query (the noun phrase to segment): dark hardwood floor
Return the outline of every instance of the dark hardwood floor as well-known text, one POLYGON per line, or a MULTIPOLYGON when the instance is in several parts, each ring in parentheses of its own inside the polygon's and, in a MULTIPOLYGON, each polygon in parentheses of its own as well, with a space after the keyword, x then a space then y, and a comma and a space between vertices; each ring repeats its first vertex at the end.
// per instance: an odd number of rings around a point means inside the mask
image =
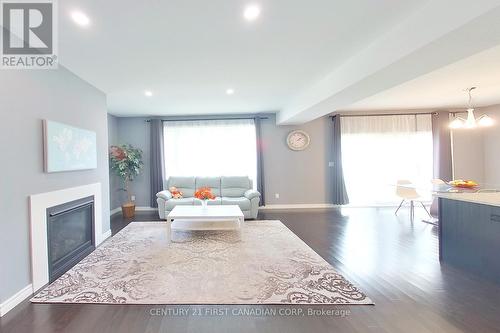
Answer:
MULTIPOLYGON (((500 286, 448 266, 439 264, 437 228, 418 221, 410 222, 403 209, 397 218, 391 208, 345 208, 330 210, 291 211, 268 211, 260 213, 260 218, 280 220, 352 282, 356 284, 375 302, 374 306, 190 306, 30 304, 27 300, 0 319, 0 331, 17 333, 30 332, 217 332, 403 332, 500 332, 500 286), (278 315, 253 314, 239 315, 239 311, 261 311, 265 309, 275 309, 278 315), (307 313, 311 310, 339 310, 329 314, 315 314, 307 313), (304 315, 291 315, 287 310, 300 308, 304 315), (190 311, 188 316, 179 313, 179 309, 190 311)), ((113 235, 131 222, 116 214, 111 221, 113 235)), ((156 212, 138 212, 135 221, 157 221, 156 212)))

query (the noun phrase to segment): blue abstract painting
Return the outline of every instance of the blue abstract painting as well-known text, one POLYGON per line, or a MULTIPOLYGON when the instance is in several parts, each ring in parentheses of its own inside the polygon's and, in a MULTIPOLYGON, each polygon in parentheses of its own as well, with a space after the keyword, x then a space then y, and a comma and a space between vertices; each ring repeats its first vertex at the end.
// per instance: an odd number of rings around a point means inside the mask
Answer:
POLYGON ((45 172, 56 172, 78 170, 93 169, 97 168, 96 132, 78 128, 54 121, 44 120, 45 165, 45 172))

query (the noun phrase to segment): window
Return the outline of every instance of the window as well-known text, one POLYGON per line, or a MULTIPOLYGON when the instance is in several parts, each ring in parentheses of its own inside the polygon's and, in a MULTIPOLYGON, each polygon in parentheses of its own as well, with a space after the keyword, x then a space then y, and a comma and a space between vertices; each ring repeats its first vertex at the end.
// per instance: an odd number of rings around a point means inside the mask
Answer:
POLYGON ((254 188, 256 187, 257 163, 256 131, 253 118, 242 120, 174 121, 164 121, 165 173, 167 177, 174 176, 247 176, 253 180, 254 188))
POLYGON ((341 122, 342 144, 342 161, 346 187, 351 204, 357 205, 374 204, 391 204, 396 203, 400 200, 395 196, 395 189, 394 185, 398 179, 406 179, 418 184, 428 184, 432 178, 433 166, 433 152, 431 115, 398 115, 396 116, 377 116, 343 117, 341 122))

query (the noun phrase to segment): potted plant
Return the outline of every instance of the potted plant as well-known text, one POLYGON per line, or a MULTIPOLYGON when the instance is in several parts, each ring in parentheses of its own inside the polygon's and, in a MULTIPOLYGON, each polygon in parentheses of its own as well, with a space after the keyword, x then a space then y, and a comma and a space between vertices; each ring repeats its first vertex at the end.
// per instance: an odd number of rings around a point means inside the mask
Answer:
POLYGON ((139 175, 143 166, 142 155, 142 150, 141 150, 130 145, 127 144, 123 145, 110 147, 110 167, 122 180, 125 186, 121 190, 126 192, 128 201, 121 206, 123 215, 126 218, 132 218, 135 214, 135 203, 132 201, 130 187, 130 182, 132 182, 137 175, 139 175))

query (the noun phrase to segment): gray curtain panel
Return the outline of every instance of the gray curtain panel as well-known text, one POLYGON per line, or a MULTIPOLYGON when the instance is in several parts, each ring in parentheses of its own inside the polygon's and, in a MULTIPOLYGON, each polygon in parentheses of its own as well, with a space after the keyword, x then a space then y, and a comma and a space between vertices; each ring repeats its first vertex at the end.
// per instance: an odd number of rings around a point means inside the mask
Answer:
POLYGON ((348 204, 349 201, 345 185, 342 163, 341 140, 341 124, 340 126, 341 117, 338 115, 332 117, 333 131, 333 160, 334 164, 332 170, 333 173, 332 178, 333 194, 332 203, 336 205, 341 205, 348 204))
POLYGON ((433 148, 433 177, 441 179, 445 181, 449 181, 453 179, 452 170, 452 161, 451 136, 449 126, 450 117, 448 111, 440 111, 432 115, 432 126, 433 148))
POLYGON ((265 205, 265 185, 264 178, 263 155, 263 144, 261 134, 261 119, 258 117, 255 118, 256 137, 257 143, 256 142, 257 150, 257 190, 261 193, 260 205, 263 206, 265 205))
POLYGON ((157 193, 163 190, 164 172, 164 152, 163 129, 163 124, 162 120, 158 119, 154 119, 150 121, 150 140, 151 156, 150 167, 151 201, 150 203, 151 207, 157 207, 156 196, 157 193))

